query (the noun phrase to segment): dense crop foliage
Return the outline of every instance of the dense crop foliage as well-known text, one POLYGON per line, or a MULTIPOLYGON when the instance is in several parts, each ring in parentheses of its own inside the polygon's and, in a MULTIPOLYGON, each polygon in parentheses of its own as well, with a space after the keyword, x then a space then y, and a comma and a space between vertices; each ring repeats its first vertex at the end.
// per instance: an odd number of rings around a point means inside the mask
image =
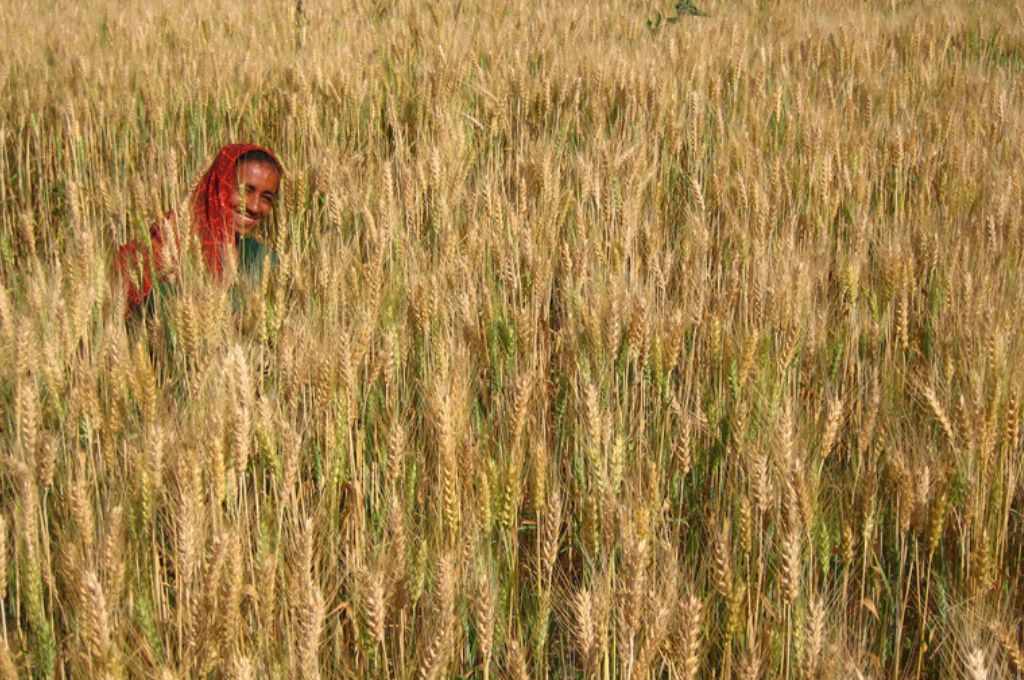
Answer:
POLYGON ((1024 19, 1020 2, 699 2, 703 17, 637 2, 512 1, 289 2, 4 0, 0 23, 0 678, 525 677, 664 678, 1006 678, 1024 672, 1021 402, 1024 19), (182 201, 223 142, 254 141, 273 147, 287 166, 282 198, 264 238, 279 258, 258 285, 209 279, 191 242, 180 282, 141 318, 128 318, 109 266, 114 248, 182 201))

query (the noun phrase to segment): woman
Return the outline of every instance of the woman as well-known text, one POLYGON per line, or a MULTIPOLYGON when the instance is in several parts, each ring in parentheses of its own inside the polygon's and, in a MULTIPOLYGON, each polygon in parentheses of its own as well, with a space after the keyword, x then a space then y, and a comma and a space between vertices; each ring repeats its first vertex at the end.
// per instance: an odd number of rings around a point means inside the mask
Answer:
MULTIPOLYGON (((224 269, 225 257, 235 257, 242 269, 257 269, 262 266, 264 249, 252 236, 274 207, 284 169, 270 149, 253 144, 229 144, 220 149, 213 163, 203 176, 192 194, 192 226, 200 241, 203 259, 209 273, 216 279, 220 279, 224 269)), ((137 309, 151 297, 155 273, 157 285, 172 282, 177 275, 180 243, 176 228, 177 216, 172 212, 150 229, 151 250, 133 241, 120 247, 114 259, 130 311, 137 309)))

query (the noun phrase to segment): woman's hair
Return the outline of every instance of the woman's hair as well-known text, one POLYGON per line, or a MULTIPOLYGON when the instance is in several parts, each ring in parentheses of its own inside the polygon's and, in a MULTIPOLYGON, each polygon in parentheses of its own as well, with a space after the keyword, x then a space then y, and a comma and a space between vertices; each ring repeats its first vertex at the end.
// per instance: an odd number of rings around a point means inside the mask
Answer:
POLYGON ((261 149, 254 149, 242 154, 236 161, 236 167, 244 162, 259 162, 266 163, 273 166, 277 170, 280 175, 284 175, 284 170, 279 161, 271 154, 261 149))

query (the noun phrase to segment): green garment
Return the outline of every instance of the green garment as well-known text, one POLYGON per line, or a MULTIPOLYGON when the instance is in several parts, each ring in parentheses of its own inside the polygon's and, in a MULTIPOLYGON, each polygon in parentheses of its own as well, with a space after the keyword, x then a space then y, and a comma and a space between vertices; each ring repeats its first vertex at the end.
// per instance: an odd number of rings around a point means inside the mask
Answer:
POLYGON ((265 270, 268 273, 277 266, 277 257, 271 250, 257 240, 249 237, 242 237, 237 242, 238 266, 238 279, 231 291, 232 307, 237 314, 243 312, 251 295, 260 288, 265 270))
POLYGON ((238 254, 239 273, 250 279, 250 283, 256 284, 260 282, 263 274, 263 263, 265 258, 269 257, 268 269, 275 268, 278 260, 276 254, 256 239, 249 237, 243 237, 237 242, 238 254))
MULTIPOLYGON (((242 288, 251 291, 257 289, 261 284, 264 271, 268 272, 277 267, 278 259, 275 253, 256 239, 249 237, 242 237, 237 241, 238 269, 238 278, 230 293, 233 309, 238 313, 245 305, 246 296, 242 288), (263 268, 266 259, 266 270, 263 268)), ((166 302, 177 294, 177 285, 163 280, 156 280, 153 291, 144 304, 151 315, 157 314, 162 317, 167 327, 173 326, 167 316, 169 310, 166 302)))
MULTIPOLYGON (((238 277, 229 290, 230 307, 244 324, 252 322, 254 309, 250 308, 254 295, 260 295, 264 272, 269 272, 277 266, 278 258, 271 250, 254 238, 240 238, 236 244, 237 249, 238 277)), ((180 320, 174 310, 174 299, 178 293, 178 284, 157 278, 151 293, 131 317, 137 320, 145 319, 141 326, 135 323, 130 324, 132 335, 139 329, 150 335, 150 343, 162 344, 170 352, 180 341, 177 324, 180 320)), ((212 280, 204 283, 213 284, 212 280)))

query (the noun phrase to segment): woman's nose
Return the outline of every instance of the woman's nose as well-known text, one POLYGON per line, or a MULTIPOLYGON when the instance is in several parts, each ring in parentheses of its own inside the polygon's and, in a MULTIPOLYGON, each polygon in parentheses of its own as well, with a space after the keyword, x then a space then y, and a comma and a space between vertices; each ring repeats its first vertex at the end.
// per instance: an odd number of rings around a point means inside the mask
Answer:
POLYGON ((259 196, 255 194, 252 194, 246 197, 246 209, 251 214, 261 216, 259 217, 265 216, 268 210, 259 196))

